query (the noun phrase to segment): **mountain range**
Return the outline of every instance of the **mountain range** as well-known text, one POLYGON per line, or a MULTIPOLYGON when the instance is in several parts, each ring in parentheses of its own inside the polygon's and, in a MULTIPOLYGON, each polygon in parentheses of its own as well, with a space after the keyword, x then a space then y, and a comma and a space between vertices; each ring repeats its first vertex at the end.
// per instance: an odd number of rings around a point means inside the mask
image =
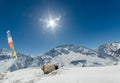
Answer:
POLYGON ((18 53, 18 58, 13 58, 12 55, 12 51, 10 50, 4 49, 0 49, 0 72, 14 71, 15 70, 31 67, 40 67, 47 64, 56 64, 60 67, 67 66, 71 67, 74 66, 86 67, 100 66, 112 65, 116 65, 120 60, 120 42, 112 42, 114 43, 109 43, 102 45, 95 49, 90 49, 83 46, 71 44, 64 45, 60 45, 43 54, 39 56, 34 56, 18 53))

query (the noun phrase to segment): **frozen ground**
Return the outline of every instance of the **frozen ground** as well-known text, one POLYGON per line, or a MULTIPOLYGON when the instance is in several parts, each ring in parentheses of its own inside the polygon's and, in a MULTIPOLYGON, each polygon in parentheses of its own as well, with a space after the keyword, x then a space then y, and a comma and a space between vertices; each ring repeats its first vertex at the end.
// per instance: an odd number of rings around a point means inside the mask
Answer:
POLYGON ((97 67, 82 67, 66 68, 62 68, 47 75, 44 75, 42 70, 39 68, 34 68, 22 69, 17 71, 11 72, 6 73, 6 74, 1 74, 1 80, 2 80, 1 83, 120 83, 120 65, 116 65, 116 66, 97 67), (2 76, 3 75, 3 76, 6 75, 5 76, 3 79, 2 76))

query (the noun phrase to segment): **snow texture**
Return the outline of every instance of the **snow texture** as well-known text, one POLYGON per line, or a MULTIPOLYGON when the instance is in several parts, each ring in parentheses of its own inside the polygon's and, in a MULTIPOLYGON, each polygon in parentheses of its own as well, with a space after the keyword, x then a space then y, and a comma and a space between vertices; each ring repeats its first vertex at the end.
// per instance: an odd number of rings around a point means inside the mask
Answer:
POLYGON ((115 66, 98 67, 64 67, 60 69, 56 70, 58 71, 53 71, 53 72, 47 75, 44 75, 42 70, 39 68, 33 68, 23 69, 12 72, 7 73, 3 80, 2 79, 1 83, 120 83, 120 78, 119 80, 120 74, 120 65, 115 65, 117 66, 113 65, 115 66))

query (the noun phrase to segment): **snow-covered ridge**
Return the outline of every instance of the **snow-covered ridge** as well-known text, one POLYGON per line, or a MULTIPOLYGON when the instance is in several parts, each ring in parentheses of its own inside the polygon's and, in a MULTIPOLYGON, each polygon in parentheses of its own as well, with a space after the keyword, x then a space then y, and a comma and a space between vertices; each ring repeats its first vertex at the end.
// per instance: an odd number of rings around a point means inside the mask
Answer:
POLYGON ((116 58, 120 59, 120 43, 119 42, 115 42, 113 43, 109 43, 99 46, 96 50, 97 52, 103 55, 112 55, 114 57, 118 57, 116 58))
POLYGON ((4 69, 5 71, 3 72, 12 71, 25 68, 32 67, 39 67, 45 64, 56 64, 60 66, 60 67, 67 66, 67 67, 74 66, 86 67, 87 66, 101 66, 117 64, 118 60, 119 62, 120 52, 120 43, 116 42, 118 43, 110 43, 102 45, 96 49, 95 50, 87 48, 83 46, 75 45, 69 44, 71 45, 61 45, 54 48, 44 54, 40 56, 32 57, 33 56, 18 53, 18 59, 13 61, 12 63, 12 59, 14 59, 10 56, 12 56, 12 51, 5 49, 1 49, 0 52, 0 64, 2 64, 2 67, 0 67, 0 73, 1 71, 2 73, 4 69), (4 66, 7 64, 9 66, 4 66))

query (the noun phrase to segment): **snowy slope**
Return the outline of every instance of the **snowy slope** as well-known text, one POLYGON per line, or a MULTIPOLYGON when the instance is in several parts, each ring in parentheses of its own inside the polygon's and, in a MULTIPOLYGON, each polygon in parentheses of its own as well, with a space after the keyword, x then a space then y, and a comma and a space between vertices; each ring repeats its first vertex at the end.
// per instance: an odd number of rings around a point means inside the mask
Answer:
POLYGON ((3 80, 2 79, 2 83, 120 83, 120 78, 119 80, 120 74, 120 65, 117 65, 115 66, 98 67, 76 67, 68 68, 70 67, 64 68, 62 68, 56 71, 54 71, 50 74, 46 75, 43 75, 43 73, 41 69, 39 68, 34 68, 24 69, 12 72, 7 73, 3 80))
POLYGON ((86 67, 91 66, 102 66, 114 64, 114 61, 113 61, 108 58, 105 59, 101 58, 98 57, 96 53, 96 55, 92 55, 92 56, 79 53, 70 52, 68 55, 63 54, 53 58, 52 59, 50 63, 51 64, 56 64, 60 66, 85 66, 83 67, 88 66, 86 67))
POLYGON ((0 72, 3 72, 8 71, 11 66, 13 66, 16 60, 17 59, 11 59, 7 60, 4 60, 0 61, 0 72))

